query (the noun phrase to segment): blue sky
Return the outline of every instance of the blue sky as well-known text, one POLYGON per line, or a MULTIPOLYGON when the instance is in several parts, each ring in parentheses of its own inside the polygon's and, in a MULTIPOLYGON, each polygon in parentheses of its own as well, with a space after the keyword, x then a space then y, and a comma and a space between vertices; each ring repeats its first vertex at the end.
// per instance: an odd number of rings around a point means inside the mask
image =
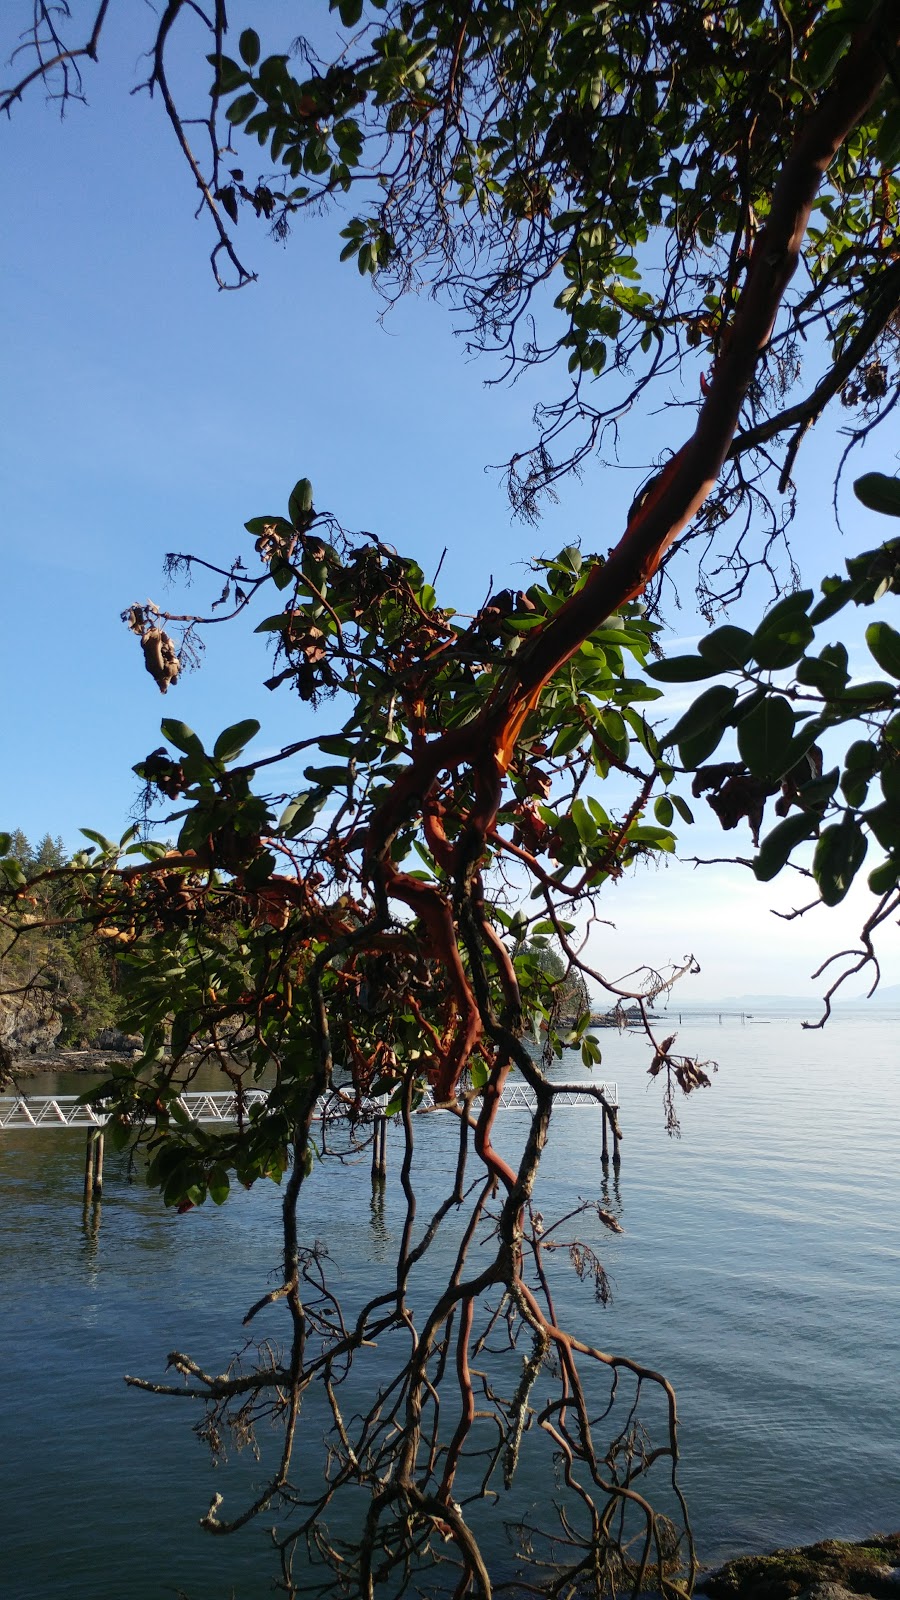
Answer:
MULTIPOLYGON (((262 720, 259 749, 274 749, 313 730, 302 707, 261 687, 269 657, 250 624, 209 630, 204 664, 164 700, 143 670, 135 641, 118 620, 121 609, 148 596, 165 606, 191 597, 165 589, 163 553, 185 549, 223 562, 251 547, 242 525, 249 516, 282 511, 295 479, 310 476, 320 506, 416 555, 430 576, 445 545, 441 597, 461 610, 475 609, 493 583, 523 582, 526 558, 576 540, 602 550, 617 538, 632 497, 656 452, 679 443, 689 424, 685 411, 656 414, 623 440, 621 472, 592 465, 534 530, 512 520, 499 475, 484 469, 527 441, 538 382, 486 389, 490 364, 469 360, 445 310, 425 296, 408 298, 380 325, 377 298, 352 265, 340 265, 334 221, 300 223, 284 248, 241 223, 241 244, 261 281, 237 294, 217 294, 208 266, 209 231, 194 219, 192 187, 159 105, 130 94, 147 25, 142 7, 117 13, 99 66, 87 76, 90 105, 74 107, 63 123, 37 92, 2 126, 0 273, 4 306, 0 630, 4 685, 0 826, 60 834, 73 845, 83 823, 117 836, 127 824, 139 788, 130 766, 160 742, 160 716, 177 715, 205 736, 246 715, 262 720)), ((618 887, 601 910, 618 925, 596 937, 593 958, 611 975, 695 952, 703 968, 690 996, 751 992, 813 993, 807 974, 828 952, 852 938, 866 894, 830 915, 787 925, 770 914, 795 902, 794 885, 758 886, 746 870, 672 865, 618 887)), ((829 502, 836 434, 824 432, 801 454, 797 552, 810 583, 839 566, 844 549, 829 502)), ((747 835, 722 835, 710 818, 683 840, 686 855, 750 854, 747 835)), ((848 486, 842 500, 849 552, 882 538, 880 521, 854 503, 848 486)), ((297 32, 297 7, 266 2, 252 7, 253 24, 275 41, 297 32)), ((700 633, 686 564, 679 612, 670 606, 670 650, 700 633)), ((0 53, 7 58, 21 5, 15 0, 0 22, 0 53)), ((895 471, 885 436, 869 450, 864 466, 895 471)), ((895 939, 884 982, 900 979, 895 939)), ((194 603, 204 607, 213 594, 197 583, 194 603)), ((763 594, 757 590, 748 609, 758 618, 763 594)))

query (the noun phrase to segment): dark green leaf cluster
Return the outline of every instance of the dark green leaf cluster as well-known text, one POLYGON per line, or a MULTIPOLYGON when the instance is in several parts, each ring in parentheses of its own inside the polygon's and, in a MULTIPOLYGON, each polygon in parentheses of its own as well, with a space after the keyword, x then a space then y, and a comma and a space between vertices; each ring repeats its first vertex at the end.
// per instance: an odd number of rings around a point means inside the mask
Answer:
MULTIPOLYGON (((669 733, 667 743, 677 744, 682 767, 696 772, 694 792, 710 791, 710 802, 726 829, 747 816, 757 839, 766 799, 781 792, 775 809, 782 819, 764 838, 753 866, 762 882, 775 877, 800 847, 814 843, 810 870, 823 903, 834 906, 844 898, 874 844, 883 856, 869 871, 868 885, 884 905, 892 905, 900 878, 900 634, 887 620, 877 619, 867 626, 865 640, 875 668, 882 674, 858 681, 851 677, 847 649, 840 640, 821 644, 821 632, 847 605, 870 606, 883 597, 900 594, 900 540, 895 539, 846 561, 846 576, 825 578, 818 601, 810 589, 787 595, 771 608, 753 634, 727 625, 703 638, 696 655, 659 662, 647 671, 662 682, 687 682, 726 675, 730 682, 717 682, 699 697, 669 733), (735 732, 740 761, 703 767, 730 728, 735 732)), ((871 507, 900 516, 898 481, 873 473, 857 482, 858 497, 871 507)))

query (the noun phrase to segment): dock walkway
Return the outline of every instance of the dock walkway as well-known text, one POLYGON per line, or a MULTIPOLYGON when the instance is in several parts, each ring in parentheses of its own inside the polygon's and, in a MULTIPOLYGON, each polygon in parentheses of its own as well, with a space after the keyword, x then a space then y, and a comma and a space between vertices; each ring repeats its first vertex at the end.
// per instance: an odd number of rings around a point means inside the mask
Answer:
MULTIPOLYGON (((76 1095, 22 1095, 0 1096, 0 1130, 16 1129, 103 1128, 109 1114, 84 1104, 76 1095)), ((191 1122, 198 1124, 229 1124, 238 1121, 238 1095, 233 1091, 189 1091, 179 1096, 176 1103, 191 1122)), ((557 1108, 567 1110, 603 1104, 614 1111, 618 1108, 617 1083, 607 1081, 585 1080, 567 1084, 557 1100, 557 1108)), ((352 1095, 335 1090, 319 1098, 314 1115, 317 1121, 345 1120, 356 1106, 352 1095)), ((536 1102, 533 1090, 524 1083, 516 1082, 502 1090, 499 1110, 535 1112, 536 1102)), ((362 1103, 361 1114, 364 1119, 383 1116, 388 1102, 388 1095, 365 1099, 362 1103)), ((266 1104, 267 1090, 249 1089, 243 1092, 243 1116, 248 1115, 254 1107, 266 1104)), ((435 1105, 431 1091, 426 1089, 415 1113, 445 1114, 448 1108, 435 1105)))

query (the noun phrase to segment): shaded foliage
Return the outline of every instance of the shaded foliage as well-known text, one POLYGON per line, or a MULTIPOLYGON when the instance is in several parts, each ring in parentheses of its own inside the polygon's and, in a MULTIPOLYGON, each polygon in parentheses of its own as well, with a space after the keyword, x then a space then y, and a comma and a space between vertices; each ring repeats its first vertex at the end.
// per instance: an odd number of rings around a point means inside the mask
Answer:
MULTIPOLYGON (((828 988, 823 1021, 829 1016, 832 995, 850 976, 868 970, 874 990, 880 975, 874 940, 878 931, 900 908, 900 632, 882 617, 869 623, 864 638, 874 667, 883 674, 860 680, 851 673, 846 645, 838 638, 822 645, 822 634, 849 604, 868 607, 884 597, 900 595, 900 540, 894 539, 845 561, 846 575, 825 578, 818 600, 812 590, 799 590, 776 602, 753 633, 726 624, 700 641, 698 656, 674 658, 648 668, 649 677, 679 682, 726 675, 732 683, 709 688, 680 719, 665 742, 677 745, 683 767, 695 770, 693 793, 706 796, 726 830, 747 818, 759 851, 751 864, 758 880, 769 882, 799 853, 804 863, 814 842, 811 861, 796 868, 816 886, 816 899, 788 915, 799 916, 821 904, 834 907, 844 899, 863 863, 869 861, 868 886, 877 901, 863 928, 859 948, 835 953, 815 976, 839 962, 838 975, 828 988), (729 729, 736 731, 739 760, 705 765, 729 729), (780 820, 759 840, 767 800, 778 794, 773 810, 780 820), (870 844, 882 854, 872 865, 870 844)), ((857 494, 865 504, 886 514, 900 516, 900 482, 872 472, 856 483, 857 494)))

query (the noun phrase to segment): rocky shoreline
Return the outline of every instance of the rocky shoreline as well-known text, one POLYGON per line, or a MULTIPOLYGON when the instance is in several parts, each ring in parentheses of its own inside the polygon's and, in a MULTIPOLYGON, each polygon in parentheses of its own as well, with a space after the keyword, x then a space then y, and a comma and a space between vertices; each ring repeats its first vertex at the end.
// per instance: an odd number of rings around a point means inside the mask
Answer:
POLYGON ((876 1534, 856 1542, 828 1540, 809 1546, 779 1549, 767 1554, 738 1557, 699 1577, 696 1590, 713 1600, 852 1600, 859 1595, 875 1600, 900 1600, 900 1532, 889 1534, 876 1534))
POLYGON ((8 1060, 4 1060, 4 1052, 0 1046, 0 1092, 12 1093, 21 1081, 47 1074, 95 1074, 104 1072, 111 1060, 120 1060, 132 1053, 131 1046, 126 1050, 92 1048, 88 1049, 45 1049, 35 1054, 8 1052, 8 1060))

